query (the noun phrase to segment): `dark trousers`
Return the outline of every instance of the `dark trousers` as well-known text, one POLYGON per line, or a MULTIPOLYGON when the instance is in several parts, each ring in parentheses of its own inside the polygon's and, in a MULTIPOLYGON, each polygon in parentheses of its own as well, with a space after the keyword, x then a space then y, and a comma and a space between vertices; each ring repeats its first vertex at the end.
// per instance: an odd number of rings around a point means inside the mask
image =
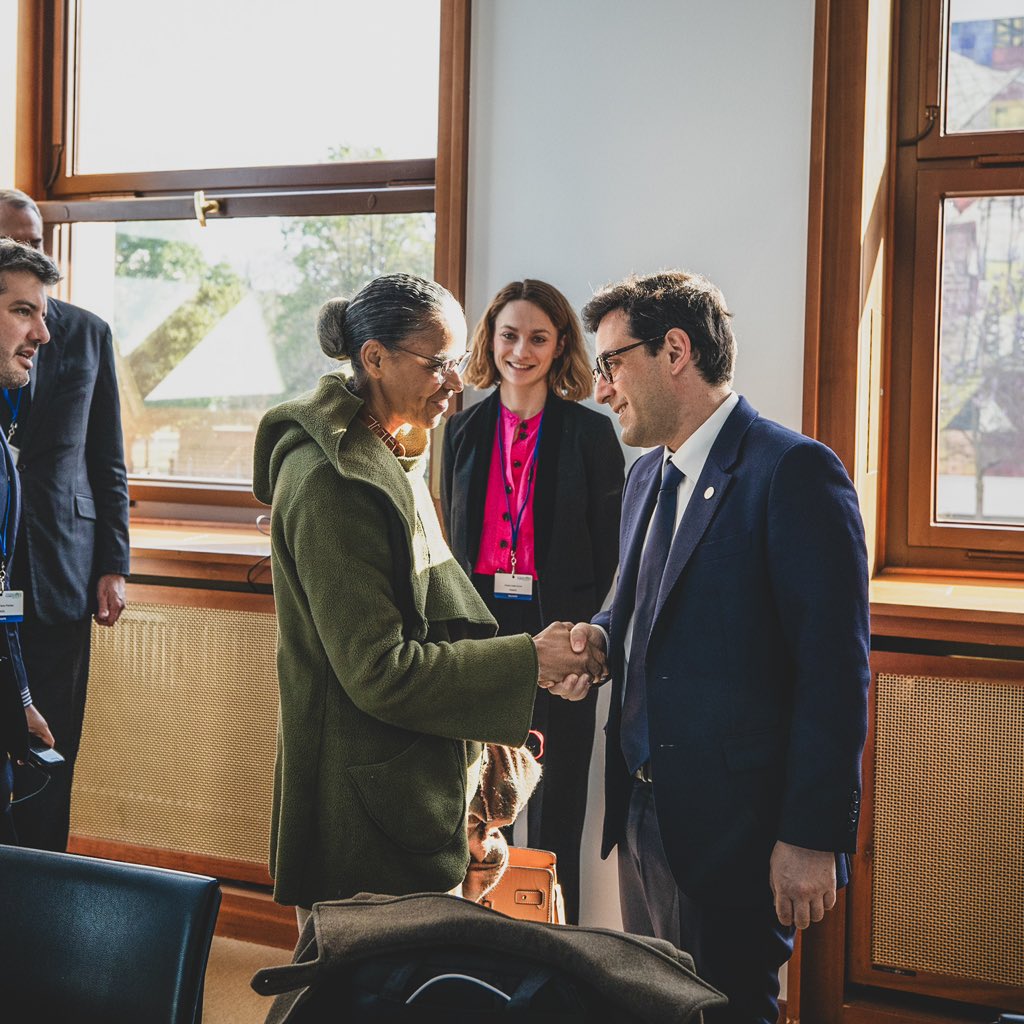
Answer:
POLYGON ((67 846, 70 823, 71 792, 74 766, 79 747, 84 719, 90 654, 91 619, 54 625, 45 625, 27 617, 19 629, 24 661, 34 704, 45 718, 55 739, 56 748, 65 758, 65 767, 52 771, 50 783, 36 795, 14 807, 14 821, 21 845, 31 848, 63 852, 67 846))
POLYGON ((659 830, 652 785, 634 781, 624 842, 618 848, 618 869, 623 926, 626 932, 664 938, 693 956, 698 975, 730 998, 727 1008, 705 1010, 704 1024, 775 1024, 778 1016, 779 969, 791 957, 795 930, 779 923, 769 891, 762 906, 737 908, 721 906, 691 898, 678 889, 664 853, 659 830))
POLYGON ((11 802, 13 783, 13 774, 11 762, 4 752, 0 766, 0 844, 11 845, 17 845, 17 837, 13 821, 11 802))
MULTIPOLYGON (((557 857, 556 871, 563 893, 567 923, 579 924, 580 850, 587 802, 588 782, 595 726, 597 690, 592 691, 584 701, 570 702, 538 689, 531 726, 544 735, 543 776, 527 807, 527 842, 530 847, 552 851, 557 857)), ((473 582, 499 624, 499 635, 536 634, 543 628, 536 596, 530 601, 495 600, 493 590, 493 577, 473 574, 473 582)))

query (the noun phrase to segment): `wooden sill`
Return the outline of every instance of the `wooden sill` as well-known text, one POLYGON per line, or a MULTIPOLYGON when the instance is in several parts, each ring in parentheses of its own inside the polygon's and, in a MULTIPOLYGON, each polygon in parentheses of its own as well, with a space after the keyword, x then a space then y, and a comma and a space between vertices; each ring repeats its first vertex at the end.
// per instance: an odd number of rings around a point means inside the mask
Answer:
POLYGON ((131 525, 131 564, 132 580, 141 583, 165 581, 177 584, 185 582, 270 586, 270 539, 251 526, 241 526, 199 522, 175 522, 133 519, 131 525))
MULTIPOLYGON (((1020 647, 1024 647, 1024 584, 995 580, 971 580, 953 577, 882 571, 870 583, 872 635, 1020 647)), ((251 526, 132 519, 132 582, 221 587, 269 590, 271 579, 269 562, 270 539, 251 526)))
POLYGON ((961 578, 907 574, 892 571, 878 574, 870 583, 872 635, 906 637, 964 643, 976 643, 1024 647, 1024 584, 993 580, 965 580, 961 578))

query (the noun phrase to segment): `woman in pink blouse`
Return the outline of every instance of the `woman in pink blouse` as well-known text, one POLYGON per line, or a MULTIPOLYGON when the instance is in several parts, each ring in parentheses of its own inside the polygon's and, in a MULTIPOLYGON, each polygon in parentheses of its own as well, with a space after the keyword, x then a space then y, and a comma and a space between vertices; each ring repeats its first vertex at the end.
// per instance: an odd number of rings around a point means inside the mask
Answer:
MULTIPOLYGON (((593 380, 581 327, 574 311, 559 290, 541 281, 528 279, 508 284, 497 293, 475 330, 471 360, 464 379, 475 387, 495 390, 483 401, 453 416, 446 425, 442 473, 443 516, 452 551, 497 619, 500 634, 533 633, 552 621, 588 621, 601 605, 611 585, 618 560, 618 531, 625 458, 609 417, 578 403, 592 394, 593 380)), ((578 922, 580 849, 595 723, 596 692, 576 704, 555 699, 543 691, 536 700, 533 725, 544 736, 543 779, 528 806, 528 844, 556 853, 569 922, 578 922)))

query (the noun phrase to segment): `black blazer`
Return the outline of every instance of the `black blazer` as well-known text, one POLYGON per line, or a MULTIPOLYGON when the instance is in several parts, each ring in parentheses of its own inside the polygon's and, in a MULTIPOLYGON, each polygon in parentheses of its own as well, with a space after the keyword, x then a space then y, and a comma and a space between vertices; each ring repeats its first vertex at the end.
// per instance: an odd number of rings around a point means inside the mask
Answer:
POLYGON ((38 620, 50 624, 84 619, 96 609, 96 579, 105 574, 127 575, 129 567, 128 509, 129 505, 118 392, 110 327, 93 313, 50 298, 47 305, 47 324, 52 340, 38 350, 35 369, 31 376, 31 403, 25 422, 18 430, 20 479, 25 510, 21 526, 18 585, 30 592, 38 620))
MULTIPOLYGON (((840 460, 826 446, 760 417, 742 397, 718 435, 675 535, 660 590, 649 637, 634 636, 630 657, 644 659, 654 792, 665 853, 679 887, 689 895, 727 905, 753 905, 766 898, 770 855, 776 841, 843 854, 855 850, 860 800, 860 763, 867 723, 869 624, 865 537, 856 492, 840 460)), ((659 448, 634 463, 625 491, 619 579, 611 609, 594 620, 609 632, 609 662, 614 682, 607 728, 604 857, 624 837, 631 782, 619 745, 625 636, 632 613, 641 550, 660 482, 664 449, 659 448)), ((845 857, 837 857, 838 884, 846 883, 845 857)))
MULTIPOLYGON (((550 394, 545 407, 535 484, 534 519, 539 606, 542 622, 587 620, 598 610, 611 585, 618 562, 618 536, 625 458, 609 417, 593 410, 550 394)), ((479 550, 489 470, 500 406, 498 389, 482 402, 452 416, 445 427, 442 468, 442 512, 453 555, 470 576, 479 550)))
MULTIPOLYGON (((7 754, 17 759, 23 759, 27 756, 28 730, 22 699, 22 691, 27 685, 17 626, 13 623, 2 623, 0 627, 0 769, 7 754)), ((6 510, 9 520, 7 534, 7 569, 9 577, 12 563, 20 516, 20 497, 18 481, 7 444, 0 430, 0 527, 6 510)), ((13 589, 9 582, 6 589, 13 589)))

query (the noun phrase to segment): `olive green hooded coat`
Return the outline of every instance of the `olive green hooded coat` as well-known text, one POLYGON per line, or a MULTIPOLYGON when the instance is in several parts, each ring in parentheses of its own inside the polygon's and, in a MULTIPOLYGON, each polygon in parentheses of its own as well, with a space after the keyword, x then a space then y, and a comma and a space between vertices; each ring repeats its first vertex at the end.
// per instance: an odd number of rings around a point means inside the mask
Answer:
POLYGON ((356 415, 362 404, 339 374, 327 374, 313 392, 270 410, 261 422, 255 444, 254 493, 272 506, 272 569, 279 630, 278 672, 281 703, 269 863, 278 902, 303 906, 366 892, 393 894, 448 890, 462 881, 469 861, 465 823, 467 804, 476 787, 482 741, 520 746, 528 736, 539 668, 533 643, 527 635, 495 638, 495 623, 444 541, 424 476, 426 456, 397 459, 356 415))

